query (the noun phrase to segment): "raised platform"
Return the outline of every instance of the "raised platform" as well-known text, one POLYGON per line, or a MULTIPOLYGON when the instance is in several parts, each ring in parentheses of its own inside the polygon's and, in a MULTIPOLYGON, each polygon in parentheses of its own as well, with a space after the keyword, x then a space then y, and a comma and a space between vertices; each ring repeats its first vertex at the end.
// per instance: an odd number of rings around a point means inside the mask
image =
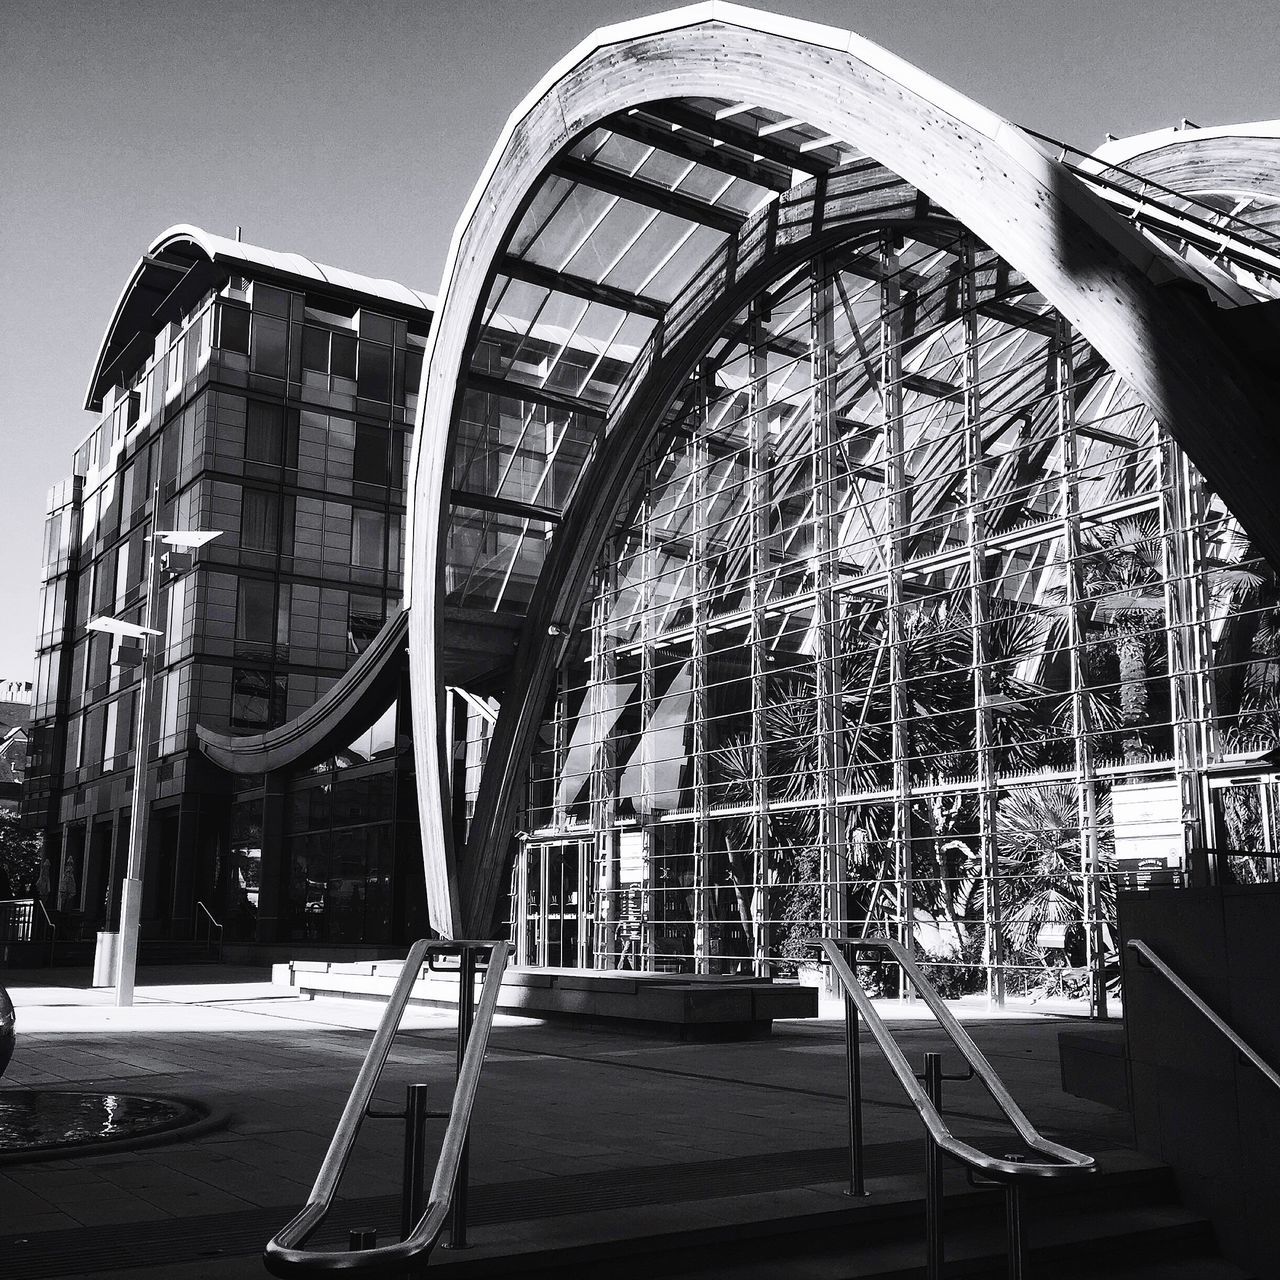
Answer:
MULTIPOLYGON (((818 994, 816 988, 752 977, 679 975, 578 969, 524 968, 512 966, 505 972, 498 1011, 537 1017, 583 1019, 662 1032, 686 1040, 719 1040, 755 1038, 769 1035, 775 1018, 812 1018, 818 1015, 818 994)), ((400 961, 353 962, 294 961, 272 966, 272 983, 294 989, 300 995, 382 1000, 388 996, 403 967, 400 961)), ((457 1001, 457 974, 423 969, 410 1002, 431 1007, 453 1007, 457 1001)))

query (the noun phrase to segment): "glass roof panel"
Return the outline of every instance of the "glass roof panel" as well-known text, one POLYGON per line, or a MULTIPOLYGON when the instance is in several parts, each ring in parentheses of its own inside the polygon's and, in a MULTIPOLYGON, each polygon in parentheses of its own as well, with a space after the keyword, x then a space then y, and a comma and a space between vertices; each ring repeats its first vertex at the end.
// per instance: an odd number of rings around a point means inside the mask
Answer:
POLYGON ((566 270, 593 281, 601 281, 613 264, 653 217, 651 210, 635 203, 578 186, 526 254, 530 259, 557 270, 566 270))
POLYGON ((569 179, 556 175, 550 175, 540 186, 513 237, 509 251, 516 257, 524 256, 529 246, 573 191, 575 184, 569 179))

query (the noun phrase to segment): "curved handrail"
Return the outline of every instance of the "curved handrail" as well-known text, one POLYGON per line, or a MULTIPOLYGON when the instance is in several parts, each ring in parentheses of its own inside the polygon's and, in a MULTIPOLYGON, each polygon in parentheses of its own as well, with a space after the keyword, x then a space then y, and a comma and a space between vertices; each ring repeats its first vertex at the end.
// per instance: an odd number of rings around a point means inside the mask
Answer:
POLYGON ((1095 1166, 1094 1158, 1042 1137, 1022 1111, 979 1048, 955 1018, 903 945, 886 937, 824 939, 821 946, 844 989, 864 1017, 880 1049, 938 1147, 962 1163, 998 1181, 1008 1182, 1031 1178, 1058 1177, 1091 1172, 1095 1166), (920 1084, 905 1057, 855 975, 842 950, 842 945, 888 953, 900 966, 936 1019, 1028 1148, 1051 1159, 1052 1163, 1017 1161, 989 1155, 954 1135, 920 1084))
POLYGON ((1145 960, 1163 977, 1274 1086, 1280 1089, 1280 1075, 1217 1014, 1206 1003, 1150 946, 1139 939, 1130 939, 1127 945, 1141 960, 1145 960))
POLYGON ((303 1247, 328 1214, 424 959, 431 949, 454 949, 458 943, 440 943, 424 939, 412 945, 332 1138, 306 1206, 268 1242, 263 1258, 268 1269, 276 1276, 342 1271, 375 1275, 401 1272, 407 1265, 426 1256, 435 1245, 445 1225, 467 1137, 472 1109, 510 947, 506 942, 493 942, 471 1033, 457 1076, 453 1101, 427 1203, 421 1218, 407 1237, 395 1244, 354 1251, 308 1250, 303 1247))

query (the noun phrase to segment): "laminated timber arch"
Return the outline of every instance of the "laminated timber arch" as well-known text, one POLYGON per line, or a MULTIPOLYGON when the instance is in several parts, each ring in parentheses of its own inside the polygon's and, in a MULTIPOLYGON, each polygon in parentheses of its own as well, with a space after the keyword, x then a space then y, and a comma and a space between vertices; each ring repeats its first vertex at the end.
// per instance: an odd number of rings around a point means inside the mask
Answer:
MULTIPOLYGON (((482 795, 493 811, 481 814, 461 869, 450 849, 438 715, 444 576, 442 552, 450 513, 450 474, 470 359, 480 335, 487 293, 506 260, 521 219, 573 145, 595 127, 651 106, 676 129, 712 119, 698 103, 748 103, 778 115, 771 133, 795 124, 810 127, 808 150, 820 150, 823 139, 883 164, 955 219, 1027 278, 1148 404, 1269 555, 1280 554, 1270 491, 1277 458, 1257 377, 1230 351, 1191 272, 1126 222, 1021 131, 885 52, 851 34, 714 3, 598 31, 554 70, 511 119, 456 231, 445 274, 444 299, 429 342, 415 452, 409 643, 423 852, 433 925, 445 934, 488 930, 504 870, 509 827, 497 772, 508 795, 523 762, 516 706, 535 704, 535 672, 546 667, 548 625, 556 625, 607 529, 618 487, 646 425, 651 434, 670 399, 635 397, 633 431, 606 428, 593 468, 615 470, 609 485, 582 484, 560 520, 552 556, 537 583, 500 722, 501 741, 482 795)), ((741 152, 779 167, 762 130, 741 152)), ((698 359, 692 340, 669 365, 671 379, 698 359)), ((807 150, 803 144, 792 156, 800 168, 807 150)))

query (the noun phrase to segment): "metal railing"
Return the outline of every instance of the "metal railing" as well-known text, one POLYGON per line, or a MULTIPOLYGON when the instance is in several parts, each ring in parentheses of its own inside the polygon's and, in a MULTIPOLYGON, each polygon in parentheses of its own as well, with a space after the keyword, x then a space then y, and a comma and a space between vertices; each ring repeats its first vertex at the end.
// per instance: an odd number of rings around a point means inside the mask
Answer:
POLYGON ((42 900, 37 897, 23 899, 0 899, 0 943, 30 943, 42 940, 38 935, 42 932, 49 945, 49 965, 53 964, 57 929, 42 900))
POLYGON ((928 1280, 941 1280, 944 1265, 942 1155, 949 1156, 967 1168, 972 1182, 976 1173, 1004 1188, 1009 1280, 1023 1280, 1027 1251, 1021 1212, 1021 1186, 1028 1181, 1081 1175, 1094 1171, 1094 1158, 1044 1138, 1026 1117, 977 1045, 957 1020, 901 943, 885 937, 825 938, 820 945, 843 989, 845 1000, 851 1195, 865 1195, 859 1019, 860 1014, 926 1128, 926 1269, 928 1280), (857 977, 854 968, 861 953, 894 960, 968 1065, 965 1075, 944 1077, 939 1053, 925 1053, 923 1074, 917 1077, 857 977), (943 1117, 942 1080, 977 1077, 1030 1152, 1048 1159, 1030 1160, 1023 1154, 992 1156, 953 1134, 943 1117))
POLYGON ((216 929, 216 957, 221 962, 223 942, 223 926, 212 914, 202 900, 197 900, 196 904, 197 912, 195 924, 195 939, 197 943, 201 940, 202 924, 208 947, 211 952, 215 950, 214 933, 216 929))
POLYGON ((410 1264, 423 1265, 449 1222, 452 1248, 465 1245, 468 1128, 509 950, 508 942, 419 940, 410 949, 337 1126, 306 1206, 268 1243, 263 1258, 268 1269, 276 1276, 311 1275, 340 1271, 369 1275, 402 1274, 410 1264), (425 1086, 410 1086, 405 1112, 376 1112, 369 1107, 424 960, 447 955, 458 955, 459 994, 457 1072, 453 1100, 429 1193, 424 1196, 421 1130, 431 1114, 424 1109, 425 1086), (390 1118, 405 1118, 406 1134, 400 1242, 378 1247, 374 1231, 352 1231, 350 1251, 304 1249, 329 1212, 364 1118, 390 1118), (478 1004, 474 1000, 474 981, 481 953, 488 959, 478 1004))
POLYGON ((1148 944, 1138 939, 1130 939, 1127 944, 1128 949, 1134 952, 1140 963, 1150 967, 1158 973, 1181 995, 1275 1087, 1280 1088, 1280 1074, 1214 1011, 1206 1003, 1148 944))

